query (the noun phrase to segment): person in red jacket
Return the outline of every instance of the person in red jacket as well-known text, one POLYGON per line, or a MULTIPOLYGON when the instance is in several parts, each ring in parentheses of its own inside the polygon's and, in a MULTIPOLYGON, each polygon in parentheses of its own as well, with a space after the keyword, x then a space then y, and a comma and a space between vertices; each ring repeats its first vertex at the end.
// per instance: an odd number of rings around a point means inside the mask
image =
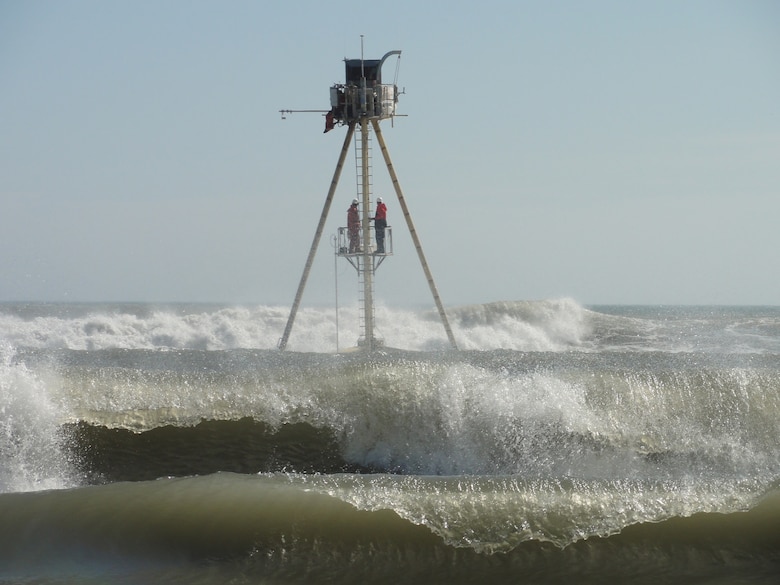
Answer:
POLYGON ((386 213, 387 215, 387 208, 383 201, 382 197, 377 197, 377 205, 374 217, 373 217, 375 229, 377 246, 376 254, 385 254, 385 229, 387 226, 386 213))
POLYGON ((358 210, 358 200, 354 199, 348 211, 347 223, 349 242, 349 253, 355 253, 360 251, 360 220, 358 210))

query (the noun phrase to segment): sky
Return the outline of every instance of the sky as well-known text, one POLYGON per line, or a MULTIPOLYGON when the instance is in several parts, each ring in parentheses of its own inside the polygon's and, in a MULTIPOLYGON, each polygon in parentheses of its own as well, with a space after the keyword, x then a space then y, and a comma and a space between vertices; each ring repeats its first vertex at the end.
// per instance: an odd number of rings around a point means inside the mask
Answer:
MULTIPOLYGON (((398 78, 398 118, 382 122, 382 132, 444 305, 567 298, 586 304, 646 304, 779 305, 780 289, 780 3, 772 0, 532 1, 527 0, 347 2, 0 0, 0 301, 185 302, 291 305, 334 172, 346 128, 324 133, 321 113, 295 113, 282 119, 279 109, 329 109, 329 87, 344 80, 344 57, 374 59, 394 49, 403 53, 385 63, 384 80, 398 78)), ((390 306, 432 306, 429 290, 378 148, 373 159, 373 194, 385 197, 395 251, 376 272, 376 300, 390 306)), ((358 298, 356 271, 342 258, 337 263, 331 241, 357 191, 353 153, 349 154, 303 299, 303 306, 333 303, 337 287, 342 304, 358 298)))

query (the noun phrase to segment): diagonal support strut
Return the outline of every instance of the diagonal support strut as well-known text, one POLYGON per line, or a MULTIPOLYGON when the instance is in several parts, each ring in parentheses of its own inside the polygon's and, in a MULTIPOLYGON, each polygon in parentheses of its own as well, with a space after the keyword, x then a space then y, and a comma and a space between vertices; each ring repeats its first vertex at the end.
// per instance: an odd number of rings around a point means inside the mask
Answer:
POLYGON ((395 191, 418 255, 421 264, 449 341, 453 349, 458 349, 452 330, 449 323, 435 283, 431 272, 427 262, 400 185, 387 149, 379 124, 378 120, 371 120, 372 125, 383 156, 392 181, 393 186, 395 191))
POLYGON ((355 122, 350 122, 344 142, 327 196, 307 259, 286 326, 283 335, 278 344, 280 350, 286 349, 288 341, 302 297, 327 218, 350 145, 355 128, 355 122))

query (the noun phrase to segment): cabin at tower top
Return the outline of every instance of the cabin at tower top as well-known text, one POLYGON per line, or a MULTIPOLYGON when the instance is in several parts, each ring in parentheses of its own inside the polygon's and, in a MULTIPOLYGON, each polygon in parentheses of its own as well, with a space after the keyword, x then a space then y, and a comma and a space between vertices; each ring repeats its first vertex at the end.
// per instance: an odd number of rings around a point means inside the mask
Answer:
POLYGON ((364 119, 385 119, 394 116, 398 97, 397 87, 394 83, 382 84, 382 67, 386 59, 392 55, 400 55, 400 51, 390 51, 379 60, 345 59, 345 83, 333 85, 330 89, 331 109, 326 116, 326 128, 330 129, 336 124, 347 124, 364 119))

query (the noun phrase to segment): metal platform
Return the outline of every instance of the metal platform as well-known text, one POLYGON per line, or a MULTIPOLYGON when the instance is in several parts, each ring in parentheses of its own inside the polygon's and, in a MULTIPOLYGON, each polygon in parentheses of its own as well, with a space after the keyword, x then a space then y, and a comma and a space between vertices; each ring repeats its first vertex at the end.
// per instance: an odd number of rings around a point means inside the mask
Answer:
POLYGON ((386 257, 393 255, 393 246, 392 227, 388 225, 385 229, 384 250, 379 252, 376 240, 372 237, 366 246, 363 237, 363 229, 359 230, 351 239, 347 226, 338 228, 336 243, 336 254, 340 257, 346 258, 357 270, 360 270, 360 266, 354 259, 368 255, 373 259, 373 266, 374 270, 383 262, 386 257))

